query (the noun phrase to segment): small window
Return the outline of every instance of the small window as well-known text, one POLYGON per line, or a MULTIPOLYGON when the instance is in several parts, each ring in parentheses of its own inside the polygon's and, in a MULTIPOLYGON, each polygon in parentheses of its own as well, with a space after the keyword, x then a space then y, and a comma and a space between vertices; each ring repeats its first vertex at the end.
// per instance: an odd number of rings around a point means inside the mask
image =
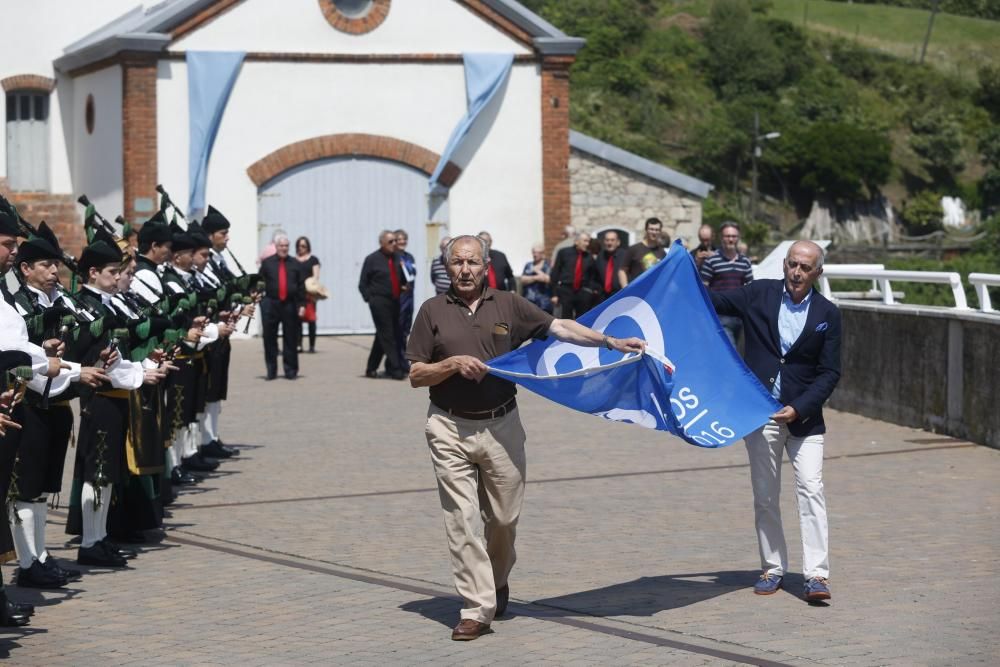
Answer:
POLYGON ((16 115, 17 108, 16 97, 13 93, 6 96, 6 119, 9 123, 17 120, 17 113, 16 115))
POLYGON ((43 121, 47 119, 47 96, 37 95, 32 95, 34 112, 33 119, 37 121, 43 121))
POLYGON ((88 134, 93 134, 95 122, 95 109, 93 96, 92 94, 88 94, 85 105, 85 126, 88 134))
POLYGON ((20 97, 20 112, 18 120, 30 120, 31 116, 31 96, 23 93, 20 97))

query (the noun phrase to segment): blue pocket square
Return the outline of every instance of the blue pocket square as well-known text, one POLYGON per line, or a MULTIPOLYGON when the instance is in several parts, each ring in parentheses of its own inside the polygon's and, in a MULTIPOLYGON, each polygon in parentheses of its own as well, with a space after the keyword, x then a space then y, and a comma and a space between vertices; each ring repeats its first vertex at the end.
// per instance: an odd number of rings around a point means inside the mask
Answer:
POLYGON ((815 330, 816 332, 820 332, 825 331, 828 327, 828 323, 826 322, 822 322, 816 326, 815 330))

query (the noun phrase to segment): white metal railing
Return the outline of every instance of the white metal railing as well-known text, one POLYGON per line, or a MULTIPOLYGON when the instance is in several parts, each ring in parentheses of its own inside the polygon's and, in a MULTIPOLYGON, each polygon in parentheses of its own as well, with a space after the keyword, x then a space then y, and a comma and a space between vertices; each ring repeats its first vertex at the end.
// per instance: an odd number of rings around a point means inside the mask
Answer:
POLYGON ((829 283, 829 279, 859 279, 876 281, 880 287, 882 295, 882 302, 888 306, 896 303, 892 290, 891 281, 905 282, 947 284, 951 288, 955 303, 955 308, 959 310, 969 310, 964 289, 960 275, 956 272, 911 271, 895 270, 874 270, 849 267, 840 267, 832 265, 825 268, 821 278, 821 292, 829 298, 833 295, 829 283))
POLYGON ((997 312, 992 307, 988 287, 1000 287, 1000 274, 970 273, 968 277, 969 282, 975 289, 979 303, 980 310, 983 312, 997 312))

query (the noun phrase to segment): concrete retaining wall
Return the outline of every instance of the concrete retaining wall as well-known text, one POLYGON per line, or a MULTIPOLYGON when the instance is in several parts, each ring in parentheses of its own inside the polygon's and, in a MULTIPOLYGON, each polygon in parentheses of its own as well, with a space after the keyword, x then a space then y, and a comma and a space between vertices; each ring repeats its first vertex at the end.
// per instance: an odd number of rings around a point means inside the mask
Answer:
POLYGON ((900 306, 839 302, 844 322, 842 360, 843 376, 830 401, 831 407, 903 425, 921 428, 1000 448, 1000 320, 1000 316, 930 307, 900 306))

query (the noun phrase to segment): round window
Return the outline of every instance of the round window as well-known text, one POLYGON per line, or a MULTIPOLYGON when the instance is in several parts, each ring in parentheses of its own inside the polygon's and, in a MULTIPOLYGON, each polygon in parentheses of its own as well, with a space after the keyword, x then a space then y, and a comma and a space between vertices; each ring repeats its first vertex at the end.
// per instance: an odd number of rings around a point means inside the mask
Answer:
POLYGON ((95 123, 95 108, 93 96, 92 94, 88 94, 85 104, 85 126, 88 134, 93 134, 95 123))
POLYGON ((382 23, 388 14, 391 0, 318 0, 324 17, 330 25, 339 31, 350 34, 359 35, 372 31, 382 23))
POLYGON ((373 0, 332 0, 334 7, 342 14, 350 19, 356 19, 361 18, 368 14, 374 4, 373 0))

